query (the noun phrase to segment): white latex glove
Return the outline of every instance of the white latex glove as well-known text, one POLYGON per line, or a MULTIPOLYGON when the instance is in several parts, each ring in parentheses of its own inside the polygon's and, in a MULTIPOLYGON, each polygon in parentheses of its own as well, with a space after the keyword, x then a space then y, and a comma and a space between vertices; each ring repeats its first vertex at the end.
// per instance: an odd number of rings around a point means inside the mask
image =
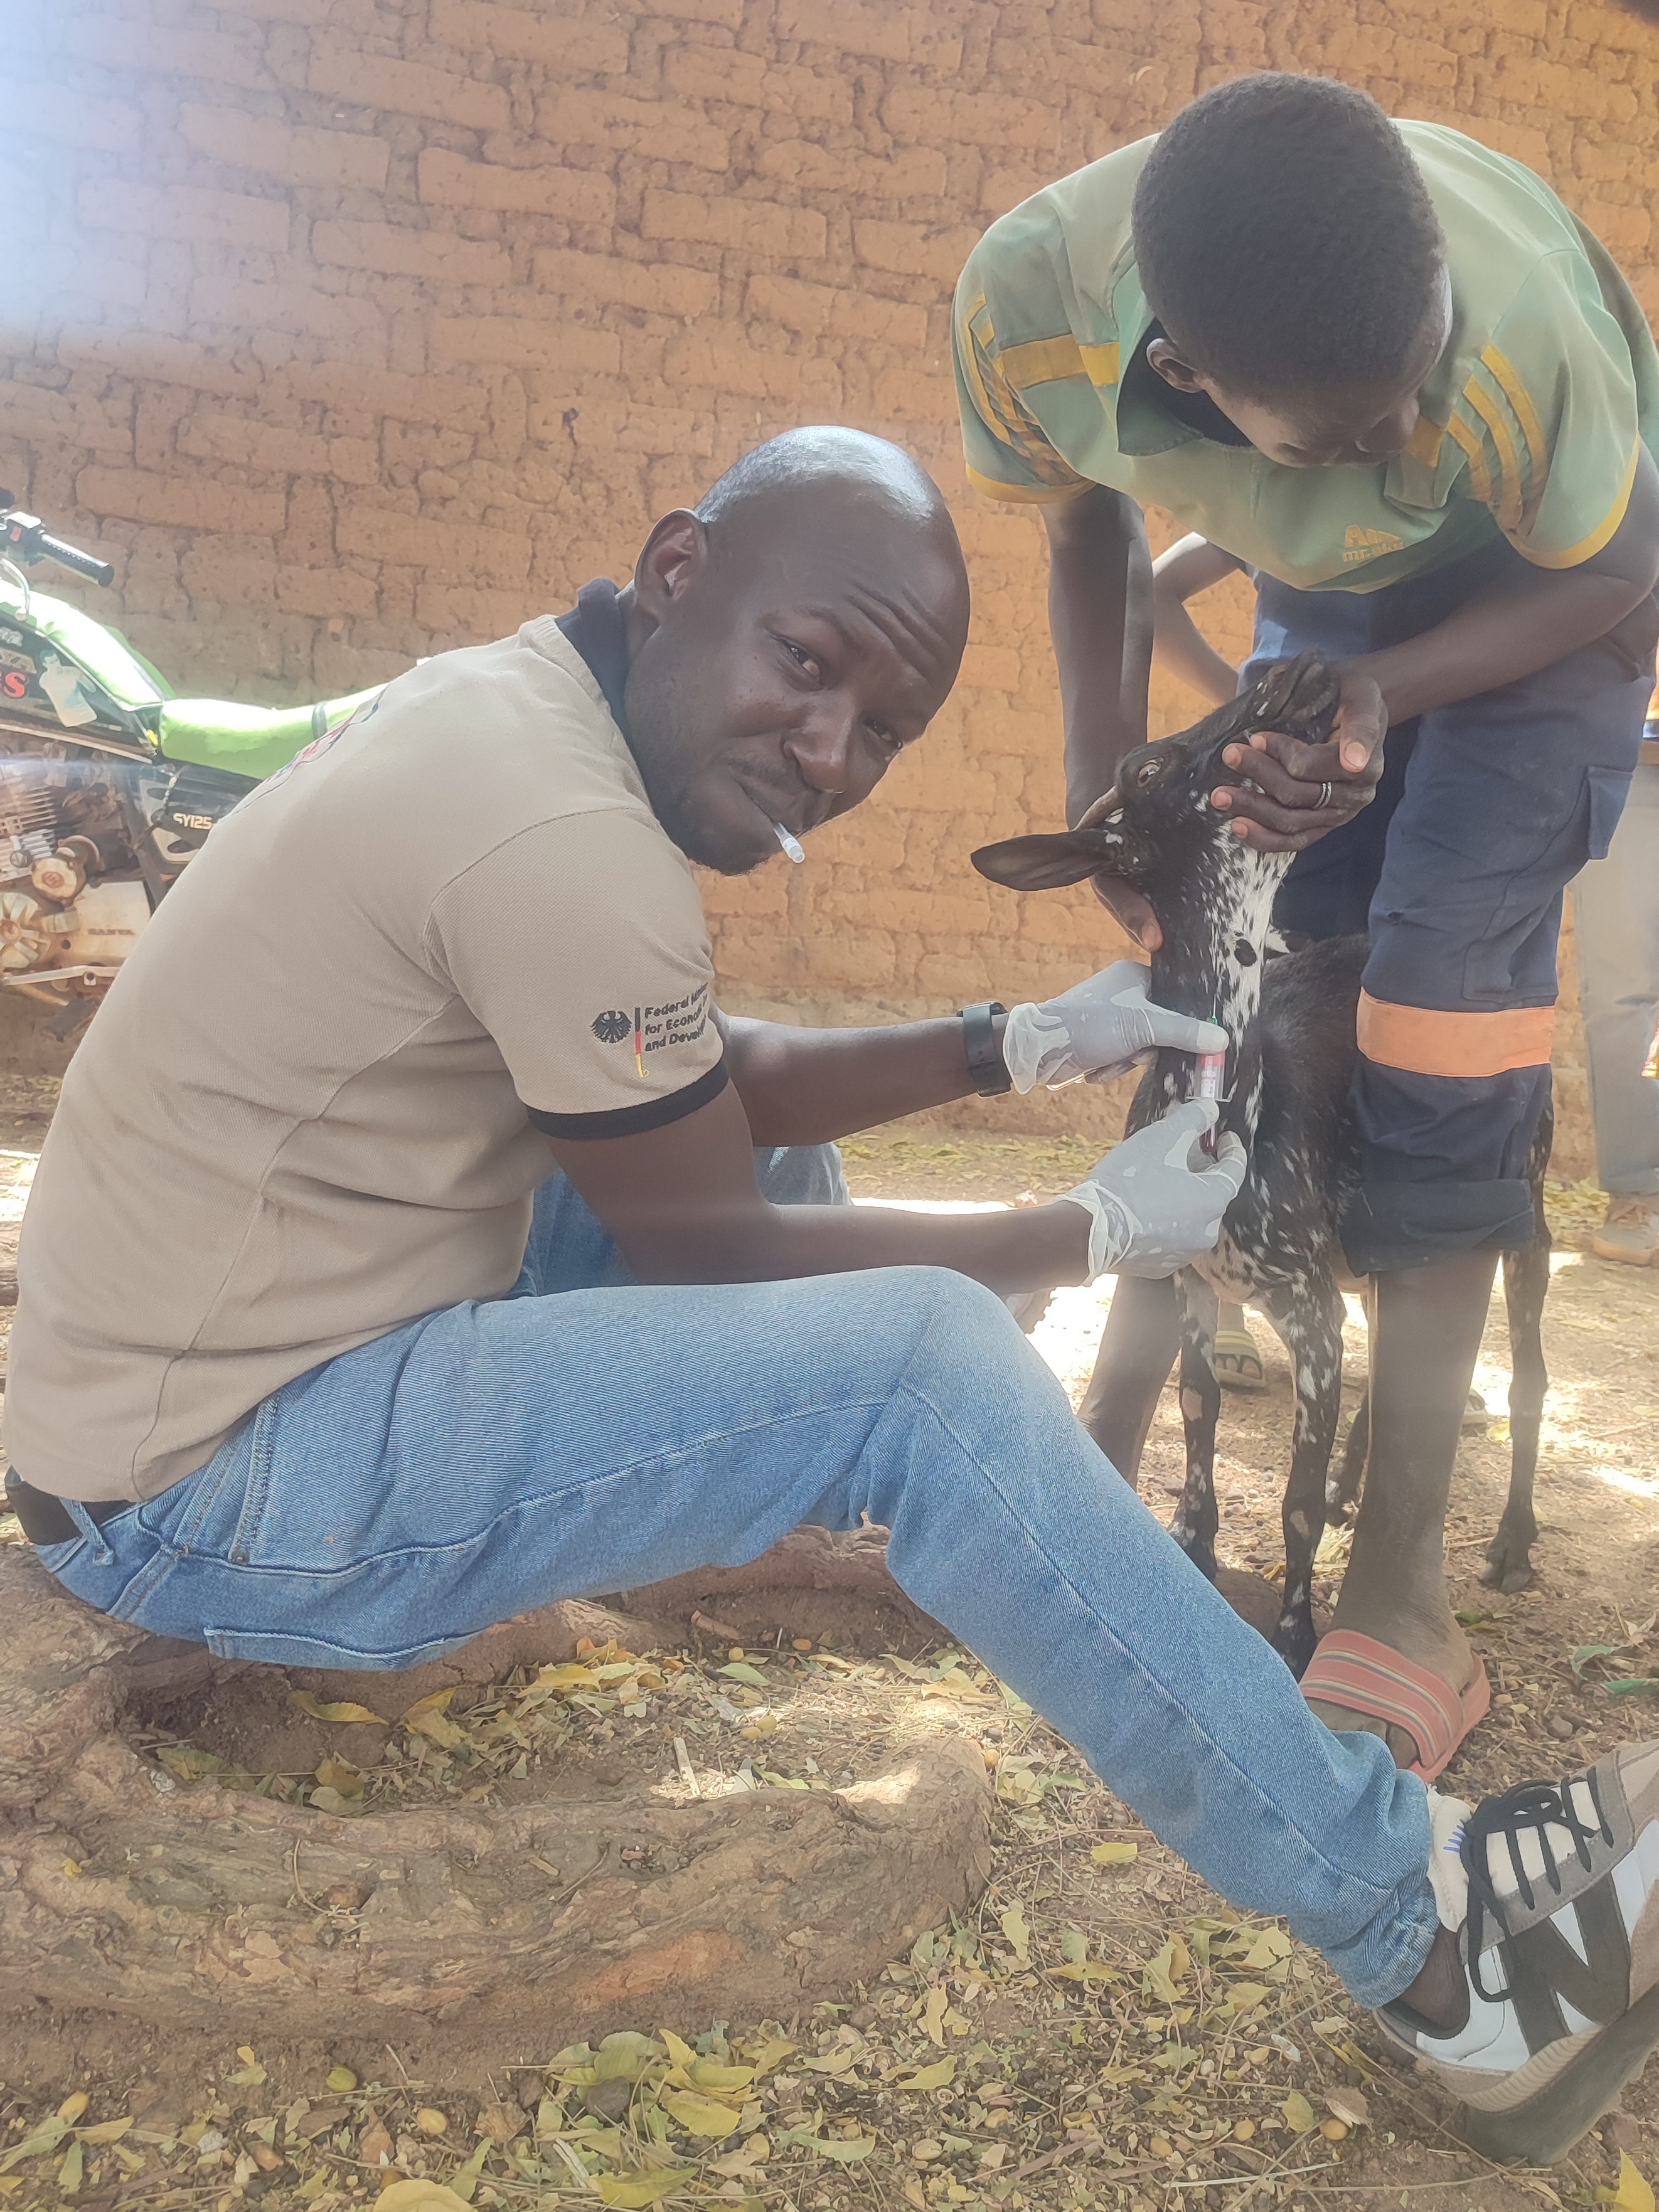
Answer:
POLYGON ((1148 1001, 1145 992, 1150 969, 1141 963, 1124 959, 1046 1003, 1021 1003, 1009 1012, 1003 1036, 1003 1055, 1016 1089, 1024 1094, 1039 1084, 1053 1089, 1083 1078, 1093 1082, 1111 1081, 1164 1046, 1199 1054, 1224 1052, 1230 1040, 1215 1023, 1173 1012, 1148 1001))
POLYGON ((1109 1272, 1142 1277, 1165 1277, 1216 1248, 1224 1212, 1242 1188, 1247 1168, 1246 1151, 1236 1134, 1223 1135, 1213 1159, 1202 1150, 1200 1139, 1216 1124, 1220 1109, 1214 1100, 1189 1101, 1128 1138, 1097 1164, 1081 1184, 1060 1195, 1091 1216, 1088 1280, 1109 1272))

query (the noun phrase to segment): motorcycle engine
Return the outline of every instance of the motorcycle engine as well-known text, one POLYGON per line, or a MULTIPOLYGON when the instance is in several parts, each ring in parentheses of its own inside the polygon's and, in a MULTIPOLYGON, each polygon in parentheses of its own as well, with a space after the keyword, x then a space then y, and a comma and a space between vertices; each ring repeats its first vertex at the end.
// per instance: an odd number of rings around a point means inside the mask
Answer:
POLYGON ((0 983, 59 1006, 76 996, 100 995, 148 922, 150 904, 137 857, 126 830, 116 783, 126 763, 14 753, 0 758, 0 983))

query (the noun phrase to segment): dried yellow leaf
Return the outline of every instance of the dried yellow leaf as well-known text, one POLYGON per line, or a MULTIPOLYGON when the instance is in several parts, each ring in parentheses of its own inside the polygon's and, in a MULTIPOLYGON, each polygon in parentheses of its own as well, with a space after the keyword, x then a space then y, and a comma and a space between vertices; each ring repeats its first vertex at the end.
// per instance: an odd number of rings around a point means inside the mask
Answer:
POLYGON ((71 2094, 58 2108, 57 2118, 71 2125, 78 2120, 88 2107, 90 2098, 84 2091, 71 2094))
POLYGON ((424 1736, 443 1748, 452 1747, 465 1740, 465 1732, 447 1717, 447 1709, 454 1693, 453 1687, 433 1693, 412 1705, 401 1717, 401 1725, 424 1736))
POLYGON ((758 2080, 778 2069, 796 2051, 799 2047, 787 2040, 771 2039, 757 2050, 747 2045, 752 2063, 755 2077, 758 2080))
POLYGON ((740 2115, 729 2106, 713 2098, 686 2090, 665 2089, 659 2100, 684 2130, 695 2136, 719 2139, 736 2130, 740 2115))
POLYGON ((428 2106, 417 2109, 413 2117, 413 2124, 417 2131, 428 2136, 438 2136, 447 2133, 449 2123, 447 2115, 441 2110, 428 2106))
POLYGON ((1656 2212, 1655 2191, 1627 2153, 1621 2152, 1618 2181, 1614 2189, 1599 2188, 1596 2192, 1597 2201, 1611 2208, 1611 2212, 1656 2212))
POLYGON ((375 2212, 466 2212, 467 2200, 438 2181, 422 2179, 404 2179, 394 2182, 375 2199, 375 2212))
POLYGON ((1017 1904, 998 1916, 1001 1932, 1022 1966, 1030 1964, 1030 1932, 1021 1907, 1017 1904))
POLYGON ((384 1717, 360 1704, 350 1702, 324 1703, 319 1700, 313 1692, 301 1690, 289 1692, 288 1703, 315 1718, 335 1723, 365 1723, 386 1725, 384 1717))
POLYGON ((330 2069, 325 2078, 327 2088, 338 2094, 343 2094, 356 2089, 358 2084, 358 2077, 353 2070, 343 2064, 337 2064, 330 2069))
POLYGON ((1111 1840, 1092 1846, 1090 1855, 1091 1862, 1097 1866, 1127 1864, 1138 1859, 1139 1843, 1127 1840, 1111 1840))
POLYGON ((1307 2133, 1316 2125, 1316 2115, 1307 2098, 1298 2092, 1292 2091, 1282 2101, 1279 2108, 1291 2128, 1297 2133, 1307 2133))
POLYGON ((695 2169, 664 2170, 596 2177, 595 2185, 603 2202, 608 2205, 632 2209, 632 2212, 656 2203, 661 2197, 683 2188, 695 2178, 695 2169))
POLYGON ((895 2076, 896 2087, 915 2092, 930 2092, 949 2086, 954 2081, 957 2062, 954 2057, 949 2057, 929 2065, 895 2076))
MULTIPOLYGON (((722 2064, 710 2058, 697 2057, 688 2069, 693 2087, 722 2094, 747 2089, 756 2078, 753 2066, 734 2066, 722 2064)), ((852 2052, 844 2046, 840 2046, 848 2052, 846 2059, 840 2062, 843 2065, 850 2062, 852 2052)))

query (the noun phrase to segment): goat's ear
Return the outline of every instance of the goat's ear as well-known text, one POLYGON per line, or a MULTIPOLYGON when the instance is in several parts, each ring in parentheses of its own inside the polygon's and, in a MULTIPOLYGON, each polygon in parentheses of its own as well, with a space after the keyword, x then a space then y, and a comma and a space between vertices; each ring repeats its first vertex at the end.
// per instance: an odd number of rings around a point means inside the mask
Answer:
POLYGON ((1030 890, 1063 887, 1117 867, 1121 854, 1121 840, 1115 831, 1105 829, 1080 830, 1061 833, 1032 835, 1004 841, 975 850, 970 856, 973 866, 987 878, 1010 888, 1030 890))
POLYGON ((1328 734, 1341 690, 1336 672, 1316 655, 1306 654, 1276 664, 1263 676, 1247 700, 1249 726, 1284 730, 1318 743, 1328 734))

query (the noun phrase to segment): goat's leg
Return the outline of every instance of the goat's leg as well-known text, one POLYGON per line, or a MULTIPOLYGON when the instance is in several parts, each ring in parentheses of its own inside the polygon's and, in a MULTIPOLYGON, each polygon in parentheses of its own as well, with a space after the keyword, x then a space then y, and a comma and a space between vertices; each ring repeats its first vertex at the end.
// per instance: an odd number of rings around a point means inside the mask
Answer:
POLYGON ((1091 1381, 1079 1417, 1097 1444, 1133 1488, 1137 1486, 1140 1457, 1159 1396, 1176 1355, 1180 1338, 1176 1292, 1171 1280, 1119 1277, 1091 1381))
POLYGON ((1212 1582, 1217 1571, 1215 1545, 1219 1520, 1214 1484, 1214 1450, 1221 1393, 1214 1365, 1214 1342, 1218 1303, 1213 1286, 1190 1268, 1175 1278, 1177 1307, 1182 1326, 1180 1389, 1186 1446, 1186 1476, 1170 1531, 1189 1559, 1212 1582))
POLYGON ((1540 1193, 1536 1202, 1537 1234, 1529 1247, 1502 1255, 1511 1357, 1510 1407, 1511 1458, 1510 1489, 1500 1525, 1487 1551, 1480 1582, 1510 1594, 1526 1587, 1534 1575, 1529 1548, 1538 1532, 1533 1501, 1542 1412, 1548 1383, 1541 1340, 1541 1314, 1549 1287, 1552 1237, 1544 1217, 1540 1193))
POLYGON ((1326 1488, 1340 1408, 1344 1304, 1334 1279, 1310 1281, 1297 1295, 1282 1294, 1273 1301, 1273 1323, 1291 1357, 1297 1402, 1291 1462, 1281 1510, 1286 1564, 1281 1613, 1271 1642, 1299 1678, 1311 1659, 1317 1639, 1311 1613, 1311 1586, 1315 1559, 1325 1525, 1326 1488))

